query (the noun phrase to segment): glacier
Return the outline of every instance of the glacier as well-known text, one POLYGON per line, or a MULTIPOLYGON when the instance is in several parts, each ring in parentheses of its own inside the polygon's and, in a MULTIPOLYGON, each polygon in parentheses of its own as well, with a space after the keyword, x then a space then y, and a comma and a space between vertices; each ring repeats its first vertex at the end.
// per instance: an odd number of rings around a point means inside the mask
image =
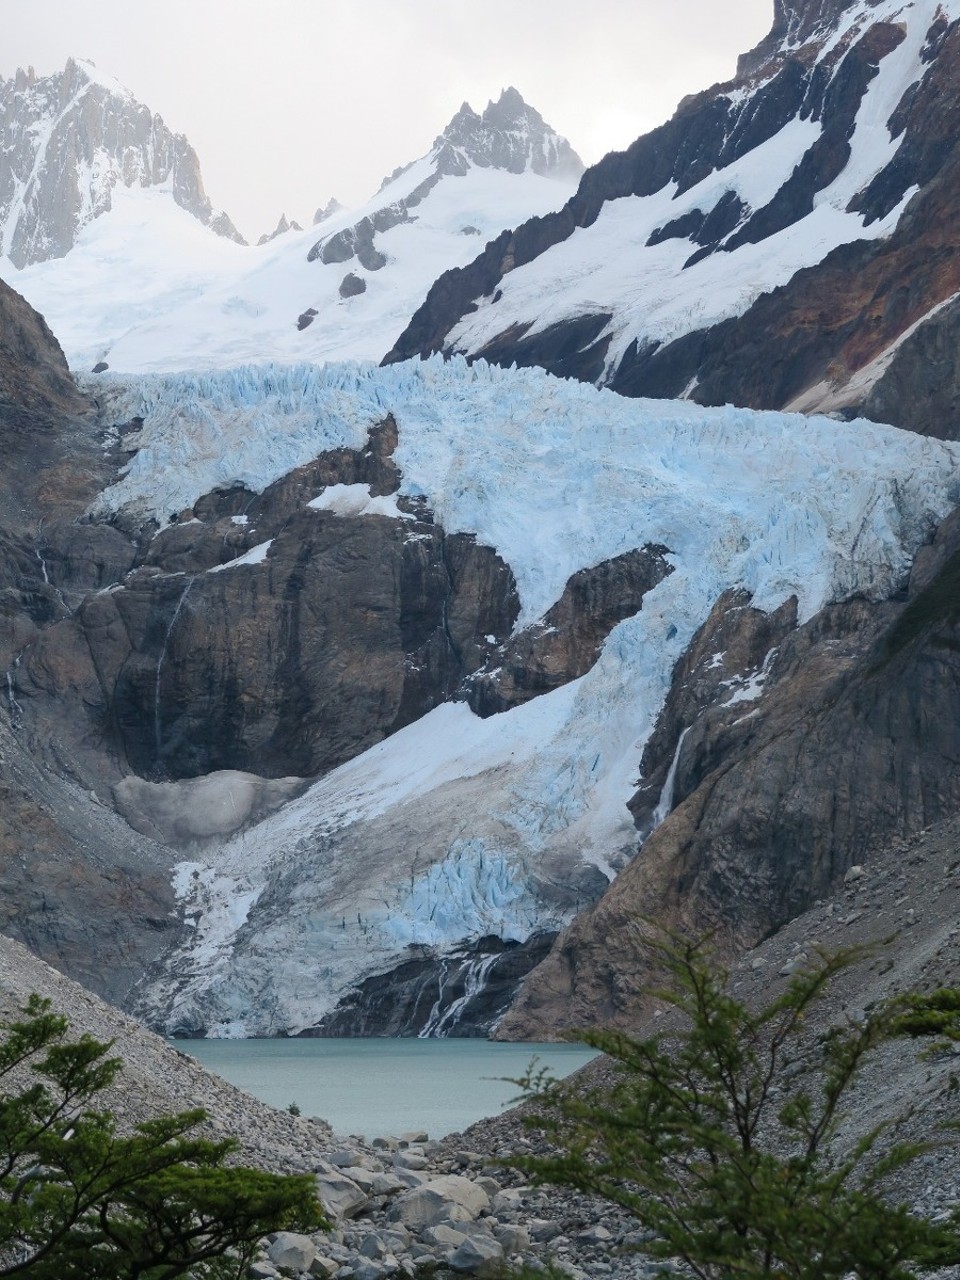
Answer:
MULTIPOLYGON (((636 787, 639 760, 668 689, 673 667, 723 590, 745 587, 764 610, 797 596, 801 620, 852 594, 886 599, 901 586, 916 551, 958 499, 960 447, 873 423, 625 398, 533 369, 513 370, 434 358, 381 368, 359 364, 248 367, 221 372, 93 379, 106 422, 144 418, 125 474, 96 501, 99 517, 124 512, 165 522, 217 485, 241 483, 256 491, 327 449, 361 446, 369 429, 391 413, 398 426, 399 495, 424 499, 446 531, 471 533, 498 551, 515 573, 522 607, 518 628, 543 617, 573 572, 651 542, 665 544, 673 572, 645 596, 642 610, 613 629, 594 667, 580 679, 512 710, 481 720, 463 702, 443 705, 319 780, 256 826, 194 854, 177 879, 190 936, 144 990, 142 1012, 169 1030, 202 1027, 214 1035, 269 1034, 314 1026, 356 984, 399 963, 414 945, 442 954, 489 933, 518 940, 564 925, 636 852, 639 838, 625 804, 636 787)), ((365 495, 334 493, 326 505, 343 519, 365 518, 365 495)), ((763 698, 762 672, 739 698, 763 698)))

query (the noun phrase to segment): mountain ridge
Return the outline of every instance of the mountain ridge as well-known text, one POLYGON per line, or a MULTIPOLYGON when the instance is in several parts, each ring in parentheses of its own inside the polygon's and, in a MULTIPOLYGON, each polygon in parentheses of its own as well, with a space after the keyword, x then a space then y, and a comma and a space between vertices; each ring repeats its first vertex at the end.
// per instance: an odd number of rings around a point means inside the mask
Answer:
MULTIPOLYGON (((538 364, 559 374, 594 381, 628 395, 689 396, 705 404, 731 401, 760 408, 865 410, 878 373, 871 368, 957 292, 951 242, 957 182, 955 108, 960 61, 956 5, 925 1, 779 6, 771 33, 741 62, 738 78, 684 99, 672 120, 589 169, 565 208, 502 235, 467 267, 441 277, 385 361, 443 350, 505 363, 538 364)), ((940 390, 926 392, 927 412, 946 431, 957 375, 945 367, 940 390)), ((925 394, 914 379, 910 395, 925 394)))

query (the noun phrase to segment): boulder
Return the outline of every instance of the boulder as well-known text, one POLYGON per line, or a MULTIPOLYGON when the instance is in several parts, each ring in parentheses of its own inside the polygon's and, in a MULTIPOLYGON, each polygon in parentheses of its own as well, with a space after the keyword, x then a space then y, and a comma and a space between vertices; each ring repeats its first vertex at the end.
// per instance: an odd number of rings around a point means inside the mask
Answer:
POLYGON ((336 1219, 351 1218, 361 1211, 369 1201, 369 1196, 352 1180, 343 1175, 325 1174, 317 1174, 317 1190, 319 1198, 326 1212, 336 1219))
POLYGON ((509 1224, 503 1223, 493 1228, 493 1237, 501 1246, 506 1254, 513 1254, 526 1252, 530 1247, 530 1234, 524 1226, 517 1224, 509 1224))
POLYGON ((388 1221, 398 1222, 416 1232, 444 1221, 472 1220, 475 1215, 429 1183, 412 1189, 398 1197, 388 1214, 388 1221))
POLYGON ((269 1259, 275 1266, 297 1272, 307 1271, 317 1256, 317 1248, 313 1241, 307 1236, 291 1232, 279 1232, 269 1246, 267 1251, 269 1259))
POLYGON ((469 1211, 471 1218, 475 1218, 490 1208, 490 1198, 486 1191, 476 1183, 462 1176, 451 1174, 434 1179, 427 1185, 429 1189, 469 1211))
POLYGON ((468 1238, 465 1232, 456 1229, 446 1224, 441 1223, 427 1228, 422 1232, 422 1240, 440 1249, 456 1249, 468 1238))
POLYGON ((469 1179, 456 1175, 446 1175, 432 1180, 401 1195, 390 1211, 390 1220, 400 1222, 415 1231, 447 1221, 471 1221, 490 1208, 490 1199, 486 1192, 469 1179))
POLYGON ((392 1196, 403 1190, 411 1184, 387 1172, 374 1174, 369 1187, 370 1194, 378 1196, 392 1196))
POLYGON ((309 1270, 310 1275, 318 1278, 318 1280, 333 1280, 333 1277, 339 1269, 341 1264, 332 1258, 323 1256, 317 1256, 310 1265, 309 1270))
POLYGON ((504 1260, 504 1251, 501 1245, 493 1238, 477 1235, 466 1238, 446 1259, 452 1269, 459 1272, 484 1277, 500 1274, 504 1260))
POLYGON ((381 1280, 396 1270, 395 1260, 392 1264, 383 1261, 379 1261, 367 1258, 363 1258, 351 1266, 353 1280, 381 1280))
POLYGON ((426 1170, 429 1166, 429 1162, 425 1156, 418 1152, 412 1151, 398 1151, 393 1159, 394 1166, 399 1169, 408 1169, 417 1171, 426 1170))

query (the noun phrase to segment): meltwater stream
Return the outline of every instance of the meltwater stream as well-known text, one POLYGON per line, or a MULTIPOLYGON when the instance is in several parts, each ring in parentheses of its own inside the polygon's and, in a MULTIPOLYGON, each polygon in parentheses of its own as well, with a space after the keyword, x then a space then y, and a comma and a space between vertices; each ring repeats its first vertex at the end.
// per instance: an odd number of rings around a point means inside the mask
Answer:
POLYGON ((558 1077, 571 1073, 596 1055, 587 1046, 566 1044, 497 1043, 474 1039, 306 1039, 178 1040, 173 1043, 234 1084, 273 1106, 285 1107, 295 1102, 303 1114, 325 1118, 336 1132, 371 1138, 422 1129, 435 1139, 463 1129, 478 1119, 498 1114, 517 1097, 517 1087, 509 1081, 522 1076, 533 1058, 558 1077))

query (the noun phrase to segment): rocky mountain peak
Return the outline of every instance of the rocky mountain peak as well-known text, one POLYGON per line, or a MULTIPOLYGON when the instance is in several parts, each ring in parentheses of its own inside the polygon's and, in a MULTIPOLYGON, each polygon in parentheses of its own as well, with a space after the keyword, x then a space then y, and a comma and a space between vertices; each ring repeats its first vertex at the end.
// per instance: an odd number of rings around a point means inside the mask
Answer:
POLYGON ((227 215, 213 208, 204 190, 197 155, 183 134, 175 134, 116 80, 100 74, 92 62, 70 58, 61 72, 40 78, 32 68, 18 70, 12 79, 0 82, 0 147, 6 160, 0 173, 0 252, 18 267, 68 254, 85 224, 111 209, 113 188, 168 185, 175 202, 218 234, 243 242, 227 215))
MULTIPOLYGON (((418 164, 427 168, 427 175, 406 193, 361 218, 357 223, 317 241, 308 253, 308 260, 326 263, 344 263, 356 258, 367 272, 382 270, 388 259, 376 246, 374 238, 400 224, 418 219, 421 215, 412 213, 445 177, 464 177, 473 167, 499 170, 518 175, 530 172, 572 183, 585 170, 582 162, 567 140, 556 133, 513 87, 503 91, 497 102, 490 102, 481 116, 465 100, 424 158, 397 168, 381 183, 379 194, 388 193, 391 185, 418 164)), ((473 235, 478 231, 468 223, 460 234, 473 235)))
POLYGON ((288 220, 284 211, 281 215, 275 228, 271 232, 265 233, 258 239, 257 244, 261 246, 273 240, 291 230, 295 230, 299 231, 303 229, 301 225, 294 220, 288 220))
POLYGON ((326 220, 345 207, 337 198, 331 197, 325 206, 318 207, 313 218, 313 225, 316 225, 326 220))
POLYGON ((517 89, 511 86, 503 90, 496 101, 490 100, 481 116, 465 101, 435 141, 434 148, 439 164, 451 172, 467 163, 519 173, 529 170, 544 175, 578 176, 584 169, 583 163, 568 141, 555 132, 535 109, 527 104, 517 89))
POLYGON ((512 85, 501 91, 500 97, 496 101, 490 100, 483 114, 483 121, 488 127, 507 129, 521 127, 528 124, 543 126, 543 119, 535 109, 527 104, 518 90, 512 85))

